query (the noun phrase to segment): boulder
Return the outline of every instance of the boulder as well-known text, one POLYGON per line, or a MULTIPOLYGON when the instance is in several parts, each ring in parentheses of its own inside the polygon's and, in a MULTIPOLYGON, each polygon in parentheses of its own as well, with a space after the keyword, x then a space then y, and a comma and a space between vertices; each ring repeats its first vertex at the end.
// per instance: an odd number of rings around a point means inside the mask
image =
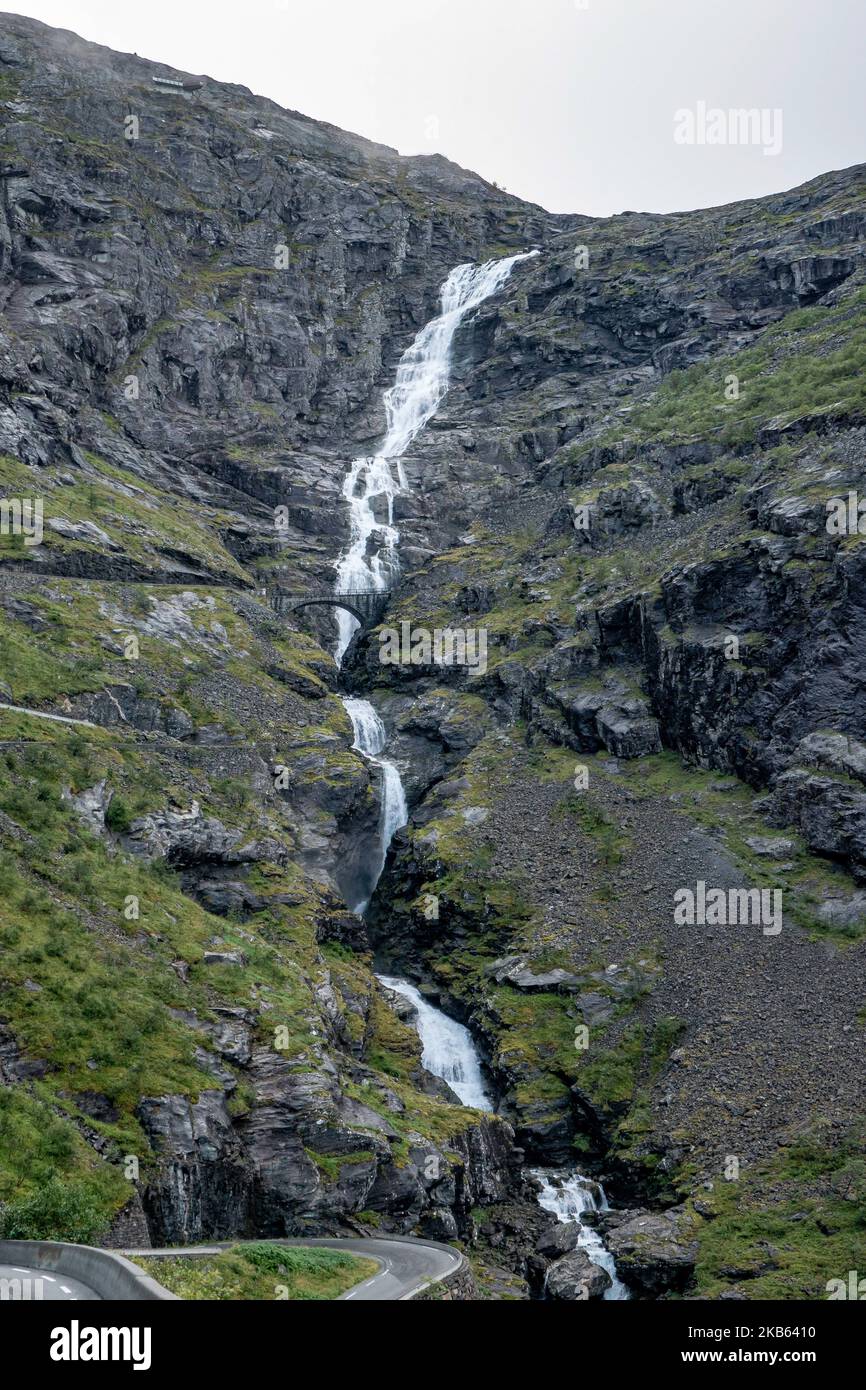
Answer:
POLYGON ((692 1275, 699 1247, 693 1236, 693 1219, 680 1207, 661 1213, 645 1212, 618 1225, 607 1233, 606 1242, 622 1278, 645 1295, 654 1297, 669 1291, 684 1291, 692 1275))
POLYGON ((583 1248, 576 1248, 550 1266, 546 1283, 546 1291, 548 1298, 554 1301, 585 1301, 601 1299, 612 1283, 609 1273, 592 1262, 583 1248))
POLYGON ((574 1222, 560 1222, 542 1235, 538 1240, 535 1247, 537 1253, 549 1260, 554 1261, 570 1253, 577 1247, 581 1231, 580 1223, 574 1222))

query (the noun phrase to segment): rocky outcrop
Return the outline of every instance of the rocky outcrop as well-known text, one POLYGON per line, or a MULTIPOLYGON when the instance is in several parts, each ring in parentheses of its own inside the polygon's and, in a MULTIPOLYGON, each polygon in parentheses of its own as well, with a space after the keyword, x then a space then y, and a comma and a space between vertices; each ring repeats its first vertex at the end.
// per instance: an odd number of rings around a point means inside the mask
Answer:
POLYGON ((471 1122, 455 1138, 449 1152, 418 1135, 409 1137, 405 1158, 393 1152, 402 1135, 387 1120, 389 1104, 400 1114, 404 1107, 395 1095, 383 1096, 381 1084, 368 1073, 370 1105, 348 1098, 331 1068, 303 1073, 275 1054, 259 1050, 247 1055, 245 1034, 239 1049, 237 1031, 222 1026, 211 1034, 218 1050, 242 1069, 254 1091, 252 1108, 239 1123, 231 1121, 224 1091, 204 1092, 194 1104, 179 1095, 145 1099, 138 1115, 159 1160, 159 1176, 145 1187, 144 1202, 154 1243, 170 1244, 247 1234, 292 1235, 339 1232, 360 1213, 376 1213, 378 1228, 397 1233, 416 1231, 432 1239, 453 1240, 471 1230, 473 1209, 506 1199, 520 1181, 510 1128, 499 1120, 471 1122))
POLYGON ((553 1301, 588 1301, 602 1298, 612 1282, 607 1272, 600 1267, 592 1263, 584 1250, 576 1249, 550 1265, 546 1280, 546 1295, 553 1301))
POLYGON ((643 1296, 656 1297, 669 1291, 680 1292, 685 1289, 692 1275, 699 1247, 693 1236, 694 1220, 682 1209, 671 1209, 662 1213, 618 1213, 602 1217, 601 1223, 607 1245, 623 1278, 643 1296))

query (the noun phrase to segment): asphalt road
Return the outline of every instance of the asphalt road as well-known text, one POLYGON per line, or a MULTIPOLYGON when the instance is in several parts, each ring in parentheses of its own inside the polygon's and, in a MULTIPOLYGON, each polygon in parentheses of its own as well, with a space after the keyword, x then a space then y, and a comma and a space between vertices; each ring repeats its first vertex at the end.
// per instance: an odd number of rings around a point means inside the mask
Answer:
POLYGON ((341 1301, 374 1301, 401 1300, 416 1292, 432 1280, 446 1276, 460 1268, 461 1258, 460 1253, 447 1247, 418 1242, 407 1242, 369 1238, 346 1240, 312 1240, 296 1243, 341 1249, 379 1261, 382 1269, 363 1283, 341 1295, 341 1301))
POLYGON ((18 1266, 0 1265, 0 1300, 15 1299, 25 1301, 96 1301, 100 1297, 83 1283, 66 1275, 52 1274, 42 1270, 18 1266))
MULTIPOLYGON (((339 1301, 398 1301, 408 1298, 432 1281, 454 1272, 460 1267, 461 1259, 459 1252, 448 1247, 425 1242, 375 1238, 343 1239, 311 1238, 307 1239, 279 1240, 270 1243, 319 1248, 333 1248, 377 1260, 380 1270, 364 1282, 341 1295, 339 1301)), ((128 1250, 124 1252, 128 1258, 135 1259, 136 1255, 159 1258, 175 1255, 198 1255, 217 1254, 229 1248, 230 1243, 161 1250, 128 1250)))

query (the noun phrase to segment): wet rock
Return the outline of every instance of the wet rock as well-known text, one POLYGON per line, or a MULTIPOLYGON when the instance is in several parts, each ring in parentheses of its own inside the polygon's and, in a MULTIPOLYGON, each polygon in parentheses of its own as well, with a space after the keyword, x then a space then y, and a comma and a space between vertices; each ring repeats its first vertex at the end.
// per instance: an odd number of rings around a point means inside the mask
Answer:
POLYGON ((553 1261, 573 1251, 578 1246, 581 1229, 580 1224, 576 1222, 561 1222, 546 1232, 537 1240, 535 1248, 537 1253, 549 1260, 553 1261))
POLYGON ((546 1286, 547 1297, 554 1301, 588 1301, 602 1298, 612 1282, 607 1272, 591 1262, 584 1250, 576 1248, 552 1264, 547 1275, 546 1286))

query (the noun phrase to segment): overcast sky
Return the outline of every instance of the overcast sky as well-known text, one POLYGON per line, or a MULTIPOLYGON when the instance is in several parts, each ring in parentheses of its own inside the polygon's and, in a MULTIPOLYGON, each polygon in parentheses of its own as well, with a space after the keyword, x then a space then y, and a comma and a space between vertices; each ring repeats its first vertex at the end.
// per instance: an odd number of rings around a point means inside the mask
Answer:
POLYGON ((237 82, 292 108, 413 154, 438 151, 548 209, 604 215, 628 209, 662 211, 708 206, 786 189, 829 169, 839 169, 866 159, 866 2, 860 0, 32 0, 21 0, 16 11, 74 31, 88 39, 223 80, 237 82), (749 144, 732 138, 729 110, 762 110, 764 125, 749 144))

